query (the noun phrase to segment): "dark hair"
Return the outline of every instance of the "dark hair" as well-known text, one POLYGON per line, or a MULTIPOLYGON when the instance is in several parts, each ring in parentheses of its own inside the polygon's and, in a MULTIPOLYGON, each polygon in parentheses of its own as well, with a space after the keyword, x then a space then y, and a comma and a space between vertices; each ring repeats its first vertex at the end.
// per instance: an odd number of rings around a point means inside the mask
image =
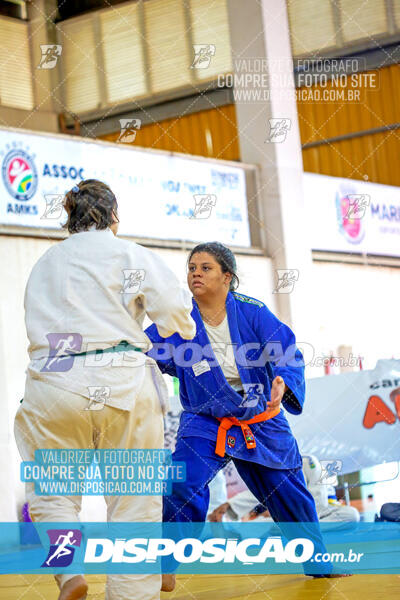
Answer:
POLYGON ((189 263, 193 255, 197 253, 204 252, 211 254, 214 257, 221 267, 223 273, 229 272, 232 276, 229 290, 232 291, 236 290, 239 284, 239 279, 237 275, 237 266, 235 257, 233 253, 230 249, 219 242, 206 242, 198 245, 191 251, 187 262, 189 263))
POLYGON ((68 215, 67 221, 62 227, 72 233, 88 230, 94 224, 98 230, 103 230, 110 226, 113 222, 113 212, 117 221, 118 219, 116 213, 118 207, 116 197, 108 185, 98 180, 92 179, 82 181, 76 185, 65 195, 64 202, 64 207, 68 215))

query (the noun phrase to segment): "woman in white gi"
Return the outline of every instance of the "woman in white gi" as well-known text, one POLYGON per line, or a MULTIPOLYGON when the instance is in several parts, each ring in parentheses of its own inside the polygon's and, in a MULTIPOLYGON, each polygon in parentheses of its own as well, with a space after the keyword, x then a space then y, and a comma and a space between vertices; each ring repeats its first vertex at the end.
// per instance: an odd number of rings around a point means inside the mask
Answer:
MULTIPOLYGON (((26 289, 25 306, 30 363, 28 367, 24 399, 16 416, 15 436, 23 461, 33 461, 36 449, 91 448, 102 449, 163 448, 162 405, 167 396, 165 383, 155 362, 136 349, 146 352, 152 347, 141 326, 146 314, 156 325, 161 335, 168 336, 177 331, 184 339, 192 339, 196 327, 190 315, 192 308, 190 295, 182 289, 173 272, 153 252, 137 244, 116 238, 118 225, 117 201, 109 186, 97 180, 85 180, 66 194, 64 204, 68 217, 65 227, 71 235, 65 240, 52 246, 33 267, 26 289), (122 340, 131 351, 120 352, 122 340), (94 349, 108 350, 94 356, 94 349)), ((108 521, 161 521, 162 496, 106 496, 108 521)), ((81 504, 81 496, 39 496, 34 493, 33 484, 27 484, 27 495, 33 520, 44 522, 77 522, 81 504)), ((160 593, 160 575, 110 575, 106 587, 106 600, 156 600, 160 593)), ((56 575, 60 591, 59 600, 75 600, 86 597, 87 585, 83 575, 56 575)))

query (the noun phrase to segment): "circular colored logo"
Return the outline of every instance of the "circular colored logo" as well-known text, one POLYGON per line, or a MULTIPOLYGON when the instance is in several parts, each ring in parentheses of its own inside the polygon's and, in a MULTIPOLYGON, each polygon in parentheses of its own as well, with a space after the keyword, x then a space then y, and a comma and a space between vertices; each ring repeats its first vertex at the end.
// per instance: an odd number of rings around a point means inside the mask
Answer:
POLYGON ((2 168, 2 174, 4 183, 8 191, 12 197, 18 200, 25 201, 29 200, 36 193, 38 178, 36 168, 34 163, 30 155, 24 151, 19 149, 14 149, 7 153, 3 161, 2 168))

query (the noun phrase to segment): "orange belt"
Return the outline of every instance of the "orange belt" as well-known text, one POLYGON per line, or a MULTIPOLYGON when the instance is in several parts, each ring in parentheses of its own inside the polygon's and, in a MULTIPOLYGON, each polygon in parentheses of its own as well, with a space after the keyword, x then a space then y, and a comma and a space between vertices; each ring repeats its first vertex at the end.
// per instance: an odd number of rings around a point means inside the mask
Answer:
POLYGON ((256 447, 256 440, 249 426, 249 425, 265 421, 270 419, 277 415, 280 411, 280 406, 272 411, 268 410, 265 411, 248 420, 239 420, 235 417, 231 417, 217 418, 220 422, 218 430, 216 447, 215 452, 218 456, 225 457, 225 448, 227 431, 234 425, 237 425, 241 427, 247 448, 251 449, 256 447))

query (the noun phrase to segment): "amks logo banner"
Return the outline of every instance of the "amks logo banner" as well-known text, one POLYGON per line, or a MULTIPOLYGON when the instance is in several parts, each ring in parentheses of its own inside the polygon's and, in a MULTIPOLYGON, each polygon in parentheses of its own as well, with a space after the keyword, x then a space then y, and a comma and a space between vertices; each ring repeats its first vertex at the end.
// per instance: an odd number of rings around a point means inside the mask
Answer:
POLYGON ((30 199, 36 192, 38 179, 37 172, 33 159, 28 153, 23 150, 17 149, 13 149, 8 152, 3 160, 2 169, 3 180, 6 187, 11 196, 17 200, 26 201, 30 199))

